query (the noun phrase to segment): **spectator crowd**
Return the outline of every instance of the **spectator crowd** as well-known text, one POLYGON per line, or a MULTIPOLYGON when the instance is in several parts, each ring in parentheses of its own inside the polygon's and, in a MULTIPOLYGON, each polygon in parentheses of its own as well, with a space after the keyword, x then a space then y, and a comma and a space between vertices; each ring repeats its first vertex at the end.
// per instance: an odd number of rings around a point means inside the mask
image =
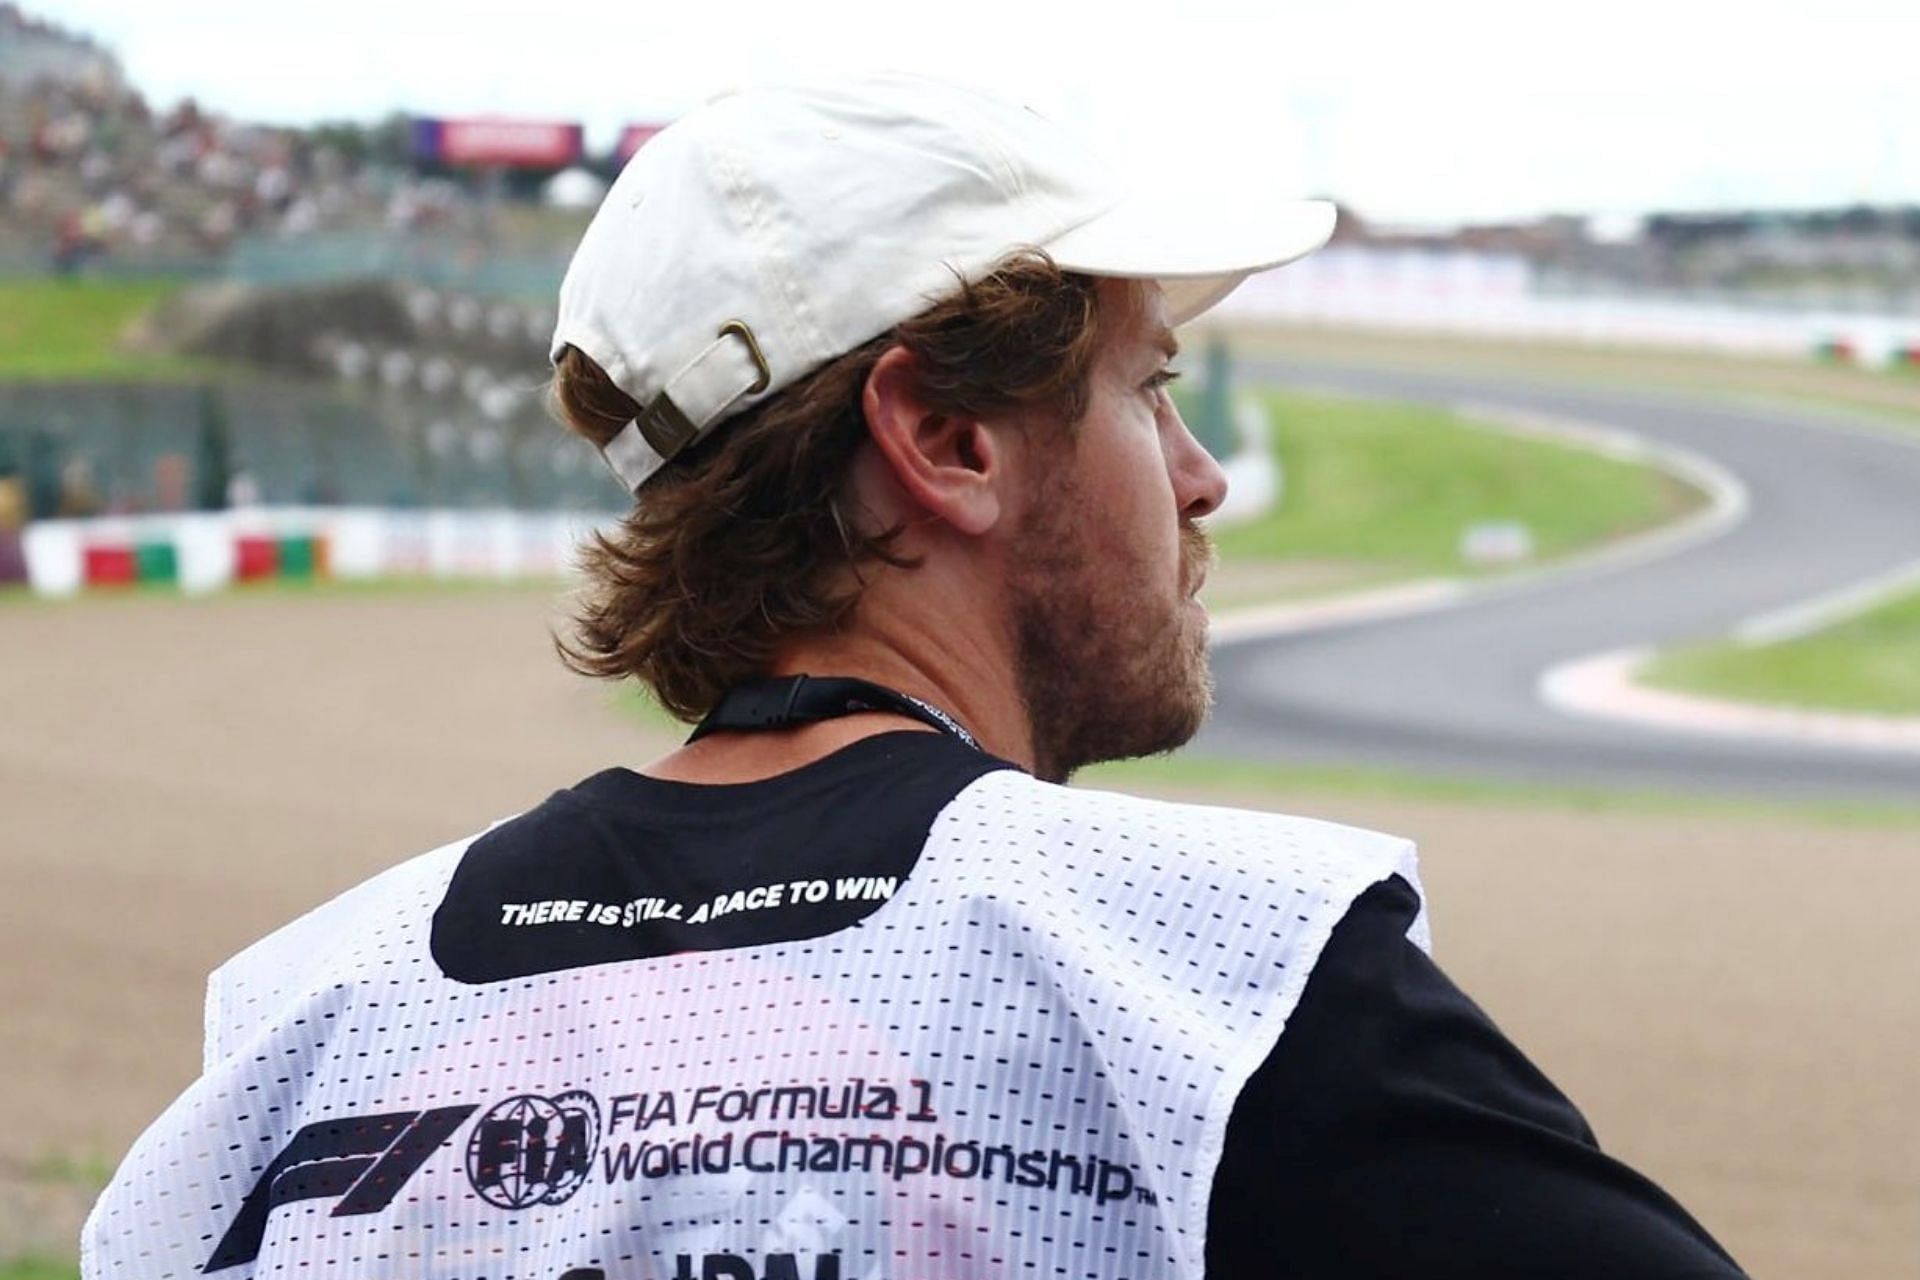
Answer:
POLYGON ((219 257, 243 234, 298 237, 325 230, 431 231, 474 219, 473 201, 454 181, 415 174, 406 166, 404 123, 295 129, 241 123, 206 111, 191 100, 158 108, 128 84, 114 56, 86 37, 31 16, 9 0, 0 4, 0 263, 21 267, 38 259, 68 271, 102 258, 123 266, 176 267, 219 257))

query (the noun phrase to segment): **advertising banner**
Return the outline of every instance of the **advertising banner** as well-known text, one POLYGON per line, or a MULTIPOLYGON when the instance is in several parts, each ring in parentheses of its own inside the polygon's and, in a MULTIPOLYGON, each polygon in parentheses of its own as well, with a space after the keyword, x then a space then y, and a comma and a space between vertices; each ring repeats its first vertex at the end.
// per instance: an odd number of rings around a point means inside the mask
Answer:
POLYGON ((449 119, 423 117, 413 120, 413 150, 417 161, 455 166, 474 165, 531 169, 558 169, 579 163, 583 153, 583 128, 575 122, 483 118, 449 119))
POLYGON ((644 145, 664 128, 664 124, 628 124, 623 129, 616 150, 616 160, 623 165, 644 145))

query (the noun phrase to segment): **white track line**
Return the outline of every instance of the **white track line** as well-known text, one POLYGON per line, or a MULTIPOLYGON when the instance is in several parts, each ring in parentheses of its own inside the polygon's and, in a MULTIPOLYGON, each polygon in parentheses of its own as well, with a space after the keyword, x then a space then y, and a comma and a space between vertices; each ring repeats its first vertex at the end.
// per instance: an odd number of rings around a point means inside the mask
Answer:
POLYGON ((1456 403, 1451 409, 1471 424, 1486 424, 1507 433, 1564 444, 1619 461, 1659 469, 1707 494, 1708 506, 1683 520, 1619 540, 1567 561, 1530 571, 1531 576, 1556 576, 1563 571, 1595 571, 1651 561, 1723 535, 1746 519, 1752 506, 1749 491, 1739 477, 1711 457, 1610 426, 1472 401, 1456 403))
POLYGON ((1329 597, 1240 608, 1212 617, 1208 637, 1213 644, 1222 645, 1419 613, 1458 604, 1469 588, 1466 582, 1450 579, 1429 579, 1329 597))
MULTIPOLYGON (((1209 639, 1218 646, 1452 608, 1548 582, 1605 572, 1667 556, 1724 534, 1745 519, 1751 507, 1748 491, 1736 475, 1704 455, 1656 442, 1621 429, 1473 400, 1450 406, 1469 425, 1527 438, 1544 439, 1611 458, 1659 468, 1705 492, 1708 506, 1681 520, 1548 564, 1486 580, 1428 579, 1331 598, 1258 606, 1225 612, 1212 620, 1209 639)), ((1350 399, 1394 400, 1398 398, 1338 392, 1350 399)))
POLYGON ((1893 598, 1920 586, 1920 560, 1893 571, 1747 620, 1736 627, 1732 638, 1741 645, 1755 647, 1797 639, 1864 613, 1893 598))

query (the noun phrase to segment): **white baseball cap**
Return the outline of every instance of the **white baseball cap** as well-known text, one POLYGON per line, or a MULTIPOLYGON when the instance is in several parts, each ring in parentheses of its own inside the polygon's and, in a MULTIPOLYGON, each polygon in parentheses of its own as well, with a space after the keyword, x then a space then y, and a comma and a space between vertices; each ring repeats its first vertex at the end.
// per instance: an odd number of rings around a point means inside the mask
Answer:
POLYGON ((562 283, 552 357, 571 344, 593 359, 643 410, 603 450, 616 475, 633 492, 686 445, 833 359, 915 316, 1025 247, 1043 250, 1063 269, 1096 276, 1155 280, 1164 288, 1172 323, 1187 321, 1216 304, 1250 274, 1298 259, 1327 242, 1336 214, 1329 201, 1200 195, 1181 185, 1154 186, 1145 160, 1121 169, 1069 131, 1026 108, 935 79, 887 75, 738 92, 691 113, 653 137, 629 162, 590 223, 562 283))

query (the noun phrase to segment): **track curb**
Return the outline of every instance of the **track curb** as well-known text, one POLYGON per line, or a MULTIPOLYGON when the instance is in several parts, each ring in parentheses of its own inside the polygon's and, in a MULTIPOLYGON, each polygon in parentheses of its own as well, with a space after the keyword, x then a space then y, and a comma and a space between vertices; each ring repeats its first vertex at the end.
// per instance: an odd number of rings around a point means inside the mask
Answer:
POLYGON ((1537 686, 1541 700, 1564 713, 1692 734, 1785 741, 1831 749, 1920 753, 1920 717, 1897 717, 1773 706, 1682 693, 1642 684, 1637 677, 1657 653, 1647 647, 1606 652, 1559 665, 1542 674, 1537 686))

